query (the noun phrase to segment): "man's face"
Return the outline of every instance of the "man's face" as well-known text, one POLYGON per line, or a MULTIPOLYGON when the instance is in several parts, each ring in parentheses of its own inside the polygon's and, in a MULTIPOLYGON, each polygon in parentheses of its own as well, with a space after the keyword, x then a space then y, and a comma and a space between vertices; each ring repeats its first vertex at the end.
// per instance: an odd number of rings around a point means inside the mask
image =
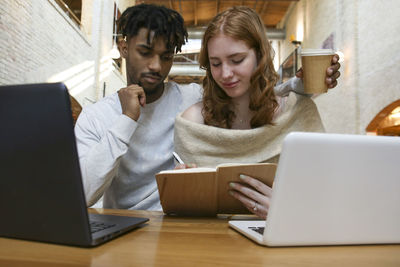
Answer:
POLYGON ((144 88, 146 94, 156 93, 163 88, 163 83, 169 72, 172 66, 174 53, 173 48, 167 50, 165 38, 161 37, 153 38, 154 32, 150 31, 150 43, 147 42, 149 31, 147 28, 141 28, 136 36, 130 38, 125 45, 122 46, 121 53, 126 60, 127 79, 128 85, 133 84, 138 84, 144 88))

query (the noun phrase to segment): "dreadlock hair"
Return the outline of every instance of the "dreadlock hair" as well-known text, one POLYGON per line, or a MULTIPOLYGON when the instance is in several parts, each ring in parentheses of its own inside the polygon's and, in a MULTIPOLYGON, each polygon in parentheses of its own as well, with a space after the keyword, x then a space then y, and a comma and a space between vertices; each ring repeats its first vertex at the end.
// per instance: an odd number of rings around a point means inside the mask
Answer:
POLYGON ((149 31, 147 38, 147 42, 150 44, 152 40, 150 40, 150 32, 154 31, 154 38, 163 37, 166 39, 167 49, 173 49, 175 53, 180 52, 181 51, 181 47, 187 40, 188 34, 184 25, 184 21, 181 15, 175 11, 162 6, 147 4, 140 4, 135 6, 130 7, 125 10, 118 21, 118 32, 124 37, 130 38, 136 36, 141 28, 147 28, 149 31))
POLYGON ((243 40, 256 54, 258 64, 250 79, 250 100, 249 109, 255 113, 250 122, 250 127, 255 128, 266 125, 273 125, 273 117, 275 112, 278 107, 278 103, 273 89, 278 79, 278 75, 274 69, 273 62, 274 52, 265 33, 264 25, 258 14, 250 8, 246 7, 233 7, 217 15, 209 24, 203 36, 199 59, 200 67, 206 70, 206 76, 203 81, 203 106, 202 113, 205 124, 222 128, 232 128, 232 123, 236 116, 232 100, 215 81, 212 75, 208 52, 208 41, 215 36, 222 33, 236 40, 243 40))

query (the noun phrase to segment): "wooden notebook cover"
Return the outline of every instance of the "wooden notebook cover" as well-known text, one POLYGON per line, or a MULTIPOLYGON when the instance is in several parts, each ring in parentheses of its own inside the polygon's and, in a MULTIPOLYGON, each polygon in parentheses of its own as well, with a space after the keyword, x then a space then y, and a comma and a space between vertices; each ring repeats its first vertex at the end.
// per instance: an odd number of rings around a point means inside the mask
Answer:
POLYGON ((156 178, 159 190, 160 200, 164 213, 174 215, 205 216, 215 216, 217 213, 217 201, 216 197, 217 193, 216 174, 215 171, 208 172, 169 173, 162 173, 156 174, 156 178))
POLYGON ((273 182, 275 175, 277 164, 269 163, 259 163, 255 164, 249 164, 243 165, 218 167, 217 171, 218 187, 217 194, 218 192, 217 198, 218 206, 217 213, 222 214, 247 214, 251 212, 238 200, 234 198, 228 193, 229 187, 229 182, 237 182, 242 183, 239 177, 240 174, 244 174, 255 178, 272 187, 273 182))

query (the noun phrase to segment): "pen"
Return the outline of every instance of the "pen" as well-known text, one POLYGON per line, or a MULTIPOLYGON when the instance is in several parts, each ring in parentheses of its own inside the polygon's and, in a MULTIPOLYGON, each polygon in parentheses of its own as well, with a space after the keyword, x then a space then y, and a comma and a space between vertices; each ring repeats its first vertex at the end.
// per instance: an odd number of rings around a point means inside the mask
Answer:
POLYGON ((175 160, 180 164, 184 164, 183 160, 182 160, 176 152, 174 152, 172 153, 175 160))

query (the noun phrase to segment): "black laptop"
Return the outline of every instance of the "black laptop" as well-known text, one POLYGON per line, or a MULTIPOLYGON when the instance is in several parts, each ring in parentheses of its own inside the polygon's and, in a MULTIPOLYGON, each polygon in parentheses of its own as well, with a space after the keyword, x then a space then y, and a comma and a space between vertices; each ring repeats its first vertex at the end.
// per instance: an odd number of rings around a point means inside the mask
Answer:
POLYGON ((68 92, 64 84, 60 83, 36 84, 5 86, 0 86, 0 236, 70 245, 90 247, 100 244, 137 227, 147 221, 147 218, 140 218, 95 214, 88 214, 86 204, 77 152, 68 92))

